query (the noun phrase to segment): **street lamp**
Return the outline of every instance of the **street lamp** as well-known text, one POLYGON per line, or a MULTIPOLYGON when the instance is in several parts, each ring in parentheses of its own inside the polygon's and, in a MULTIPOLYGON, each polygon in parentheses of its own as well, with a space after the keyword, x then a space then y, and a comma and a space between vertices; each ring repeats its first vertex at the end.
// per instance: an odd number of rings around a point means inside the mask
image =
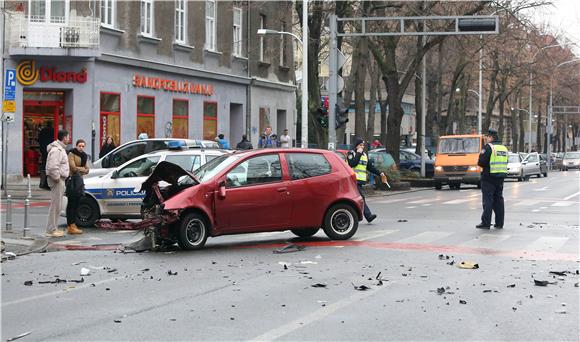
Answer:
POLYGON ((557 69, 562 66, 580 61, 580 57, 575 59, 569 60, 561 63, 556 66, 553 71, 550 75, 550 92, 549 103, 548 122, 549 126, 548 133, 548 146, 547 150, 549 158, 547 159, 548 163, 548 169, 551 169, 551 143, 553 126, 552 122, 553 106, 553 76, 557 69))
MULTIPOLYGON (((304 36, 302 41, 297 35, 290 32, 279 31, 270 29, 257 29, 257 35, 289 35, 295 38, 299 43, 302 49, 302 80, 301 91, 302 95, 301 108, 301 119, 302 123, 301 128, 301 148, 308 148, 308 52, 307 35, 304 36)), ((307 32, 307 21, 306 19, 303 31, 307 32)))
MULTIPOLYGON (((478 119, 478 134, 481 134, 481 118, 482 112, 481 101, 479 102, 478 119)), ((478 95, 478 100, 482 100, 481 99, 480 93, 474 90, 470 89, 469 89, 466 91, 474 93, 477 97, 478 95)), ((455 90, 458 94, 461 90, 461 88, 456 88, 457 89, 455 90)))

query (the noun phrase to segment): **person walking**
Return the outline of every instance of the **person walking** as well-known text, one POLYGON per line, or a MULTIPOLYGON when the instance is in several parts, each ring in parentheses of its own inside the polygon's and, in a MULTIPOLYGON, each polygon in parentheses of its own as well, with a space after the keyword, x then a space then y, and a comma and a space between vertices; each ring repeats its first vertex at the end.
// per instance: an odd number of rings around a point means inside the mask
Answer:
POLYGON ((86 143, 83 139, 78 139, 74 148, 68 153, 68 158, 70 173, 69 183, 66 189, 66 195, 68 199, 66 211, 67 225, 67 234, 82 234, 82 230, 79 229, 76 224, 76 215, 80 199, 84 192, 84 182, 82 177, 90 172, 87 164, 88 156, 84 151, 86 143))
POLYGON ((221 148, 225 149, 229 149, 230 147, 229 143, 225 138, 224 134, 220 134, 219 133, 217 142, 218 142, 221 148))
POLYGON ((495 223, 494 227, 497 229, 502 229, 504 225, 504 205, 503 190, 504 180, 507 174, 508 154, 508 149, 501 144, 497 130, 490 128, 485 137, 487 143, 479 156, 478 165, 483 168, 481 175, 481 185, 483 212, 481 218, 481 222, 475 227, 479 229, 490 229, 491 225, 492 211, 495 213, 495 223))
POLYGON ((277 147, 276 143, 277 143, 275 134, 272 133, 272 129, 269 125, 267 128, 266 126, 264 133, 260 138, 258 144, 258 148, 273 148, 277 147))
POLYGON ((58 130, 57 140, 48 145, 47 150, 48 154, 46 167, 47 179, 51 194, 51 199, 48 216, 48 220, 46 228, 46 233, 47 237, 60 237, 64 236, 64 232, 58 229, 58 219, 60 215, 62 204, 62 199, 65 188, 65 180, 69 175, 69 164, 67 154, 65 149, 69 141, 69 133, 65 130, 58 130))
POLYGON ((281 135, 279 140, 281 149, 282 148, 290 148, 291 146, 291 142, 292 142, 291 138, 288 134, 288 129, 284 129, 283 134, 281 135))
POLYGON ((41 189, 50 190, 47 180, 46 171, 46 165, 48 154, 47 149, 48 145, 54 141, 54 129, 52 123, 52 121, 48 121, 47 126, 40 130, 38 137, 39 148, 41 155, 41 161, 39 175, 40 173, 40 179, 39 186, 41 189))
POLYGON ((242 135, 242 140, 236 145, 236 149, 241 150, 248 150, 253 149, 252 143, 247 139, 247 135, 243 134, 245 135, 242 135))
POLYGON ((107 154, 116 148, 116 146, 112 137, 111 136, 107 136, 105 142, 102 146, 99 154, 99 158, 102 158, 107 154))
POLYGON ((360 138, 356 138, 353 150, 349 151, 347 157, 347 161, 349 165, 354 171, 356 175, 358 191, 363 198, 364 206, 364 216, 368 223, 370 223, 378 216, 372 213, 367 204, 364 196, 362 187, 367 181, 367 171, 385 178, 384 173, 377 170, 364 151, 365 144, 364 140, 360 138))

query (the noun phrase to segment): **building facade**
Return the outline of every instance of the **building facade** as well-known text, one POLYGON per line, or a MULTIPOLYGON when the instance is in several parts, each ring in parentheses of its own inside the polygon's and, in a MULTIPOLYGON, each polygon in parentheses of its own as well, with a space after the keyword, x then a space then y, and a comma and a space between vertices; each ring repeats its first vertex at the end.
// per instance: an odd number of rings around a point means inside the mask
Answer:
POLYGON ((295 98, 293 44, 287 36, 257 36, 257 29, 264 28, 285 31, 293 23, 284 21, 292 6, 291 1, 232 1, 142 0, 138 1, 104 0, 10 0, 5 2, 3 64, 3 74, 14 69, 17 76, 14 121, 8 124, 8 175, 38 175, 39 159, 39 133, 44 129, 56 133, 61 127, 69 130, 73 141, 83 139, 87 141, 87 152, 97 155, 107 136, 111 136, 117 145, 137 138, 139 134, 146 133, 150 137, 175 137, 212 140, 221 132, 234 146, 246 133, 255 145, 266 125, 278 133, 288 128, 293 137, 295 130, 295 98))

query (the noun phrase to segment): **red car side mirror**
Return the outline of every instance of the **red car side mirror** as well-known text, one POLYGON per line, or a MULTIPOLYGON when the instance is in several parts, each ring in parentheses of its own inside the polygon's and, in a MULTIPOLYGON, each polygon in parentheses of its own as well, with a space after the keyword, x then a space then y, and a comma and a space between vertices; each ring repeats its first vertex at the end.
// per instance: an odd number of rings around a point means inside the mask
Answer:
POLYGON ((225 181, 221 181, 218 186, 219 186, 218 193, 218 197, 221 199, 225 199, 226 197, 226 185, 225 181))

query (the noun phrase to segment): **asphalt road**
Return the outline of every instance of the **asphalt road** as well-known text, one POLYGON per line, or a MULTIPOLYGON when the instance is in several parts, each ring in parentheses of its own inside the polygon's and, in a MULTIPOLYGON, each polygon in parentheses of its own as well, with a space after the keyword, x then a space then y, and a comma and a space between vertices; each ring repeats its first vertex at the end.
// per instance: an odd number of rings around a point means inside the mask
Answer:
MULTIPOLYGON (((322 232, 309 240, 300 241, 287 232, 231 236, 210 239, 205 249, 193 252, 174 251, 166 253, 120 253, 112 251, 63 251, 23 256, 2 264, 2 340, 32 330, 23 340, 406 340, 578 340, 579 294, 579 259, 580 172, 555 172, 544 178, 521 183, 509 181, 505 184, 506 222, 504 230, 475 230, 481 213, 480 192, 475 188, 460 190, 428 190, 371 199, 368 204, 380 217, 371 224, 362 223, 353 239, 343 242, 329 241, 322 232), (292 242, 304 245, 305 249, 296 253, 274 254, 273 250, 292 242), (91 270, 82 283, 39 284, 53 279, 79 280, 82 266, 91 270), (456 266, 463 261, 478 263, 479 269, 463 269, 456 266), (544 287, 534 285, 534 280, 546 280, 551 283, 544 287), (556 276, 549 271, 566 272, 556 276)), ((79 237, 67 237, 60 245, 116 243, 137 239, 135 232, 104 232, 91 229, 79 237)), ((42 229, 44 207, 34 208, 33 229, 42 229)))

